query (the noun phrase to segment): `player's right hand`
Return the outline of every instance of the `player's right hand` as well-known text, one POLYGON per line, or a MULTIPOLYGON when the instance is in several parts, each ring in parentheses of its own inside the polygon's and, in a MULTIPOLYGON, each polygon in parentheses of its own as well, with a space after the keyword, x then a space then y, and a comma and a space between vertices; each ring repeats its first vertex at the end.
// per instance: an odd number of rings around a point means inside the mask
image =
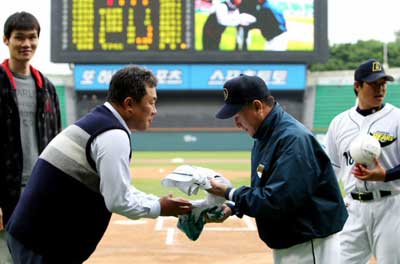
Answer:
POLYGON ((190 213, 192 209, 192 205, 188 200, 181 198, 173 198, 171 194, 167 196, 161 197, 159 201, 161 209, 160 214, 162 216, 176 216, 180 215, 189 214, 190 213))

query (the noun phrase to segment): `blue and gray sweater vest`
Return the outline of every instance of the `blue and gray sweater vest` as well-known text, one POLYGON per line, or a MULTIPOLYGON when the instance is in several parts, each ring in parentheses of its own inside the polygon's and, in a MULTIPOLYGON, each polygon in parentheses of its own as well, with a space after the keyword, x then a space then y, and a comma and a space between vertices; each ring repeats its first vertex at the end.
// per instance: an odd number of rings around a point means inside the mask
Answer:
POLYGON ((121 129, 126 131, 122 125, 104 105, 97 107, 91 112, 64 130, 54 138, 41 154, 34 168, 26 188, 7 226, 8 232, 16 239, 27 247, 44 257, 46 261, 53 263, 68 263, 83 262, 92 254, 107 228, 111 215, 105 205, 104 199, 100 192, 100 179, 97 173, 95 164, 90 155, 90 144, 96 136, 110 129, 121 129))

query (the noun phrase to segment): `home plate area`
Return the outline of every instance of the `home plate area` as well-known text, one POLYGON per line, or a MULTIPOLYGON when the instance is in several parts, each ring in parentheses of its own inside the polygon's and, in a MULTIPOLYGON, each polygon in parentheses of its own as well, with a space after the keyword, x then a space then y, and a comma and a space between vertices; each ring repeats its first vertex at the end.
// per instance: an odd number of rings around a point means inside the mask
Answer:
POLYGON ((244 216, 243 218, 231 217, 223 223, 206 224, 199 238, 195 241, 190 240, 182 231, 177 228, 177 218, 173 217, 160 217, 156 219, 148 219, 130 220, 122 216, 114 214, 112 218, 109 226, 102 240, 98 246, 95 252, 86 263, 173 263, 178 264, 189 263, 194 264, 198 263, 204 264, 205 262, 212 263, 257 263, 272 264, 271 250, 259 239, 254 219, 244 216))

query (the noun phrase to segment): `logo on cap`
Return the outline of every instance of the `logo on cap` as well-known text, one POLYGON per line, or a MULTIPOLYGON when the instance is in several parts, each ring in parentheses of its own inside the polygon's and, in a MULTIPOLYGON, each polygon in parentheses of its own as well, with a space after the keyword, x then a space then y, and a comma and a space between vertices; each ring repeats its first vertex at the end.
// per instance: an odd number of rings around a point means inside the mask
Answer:
POLYGON ((225 102, 228 98, 228 89, 226 88, 225 87, 223 91, 224 96, 224 100, 225 102))
POLYGON ((372 67, 372 72, 377 72, 382 71, 382 67, 380 63, 378 62, 373 62, 372 67))

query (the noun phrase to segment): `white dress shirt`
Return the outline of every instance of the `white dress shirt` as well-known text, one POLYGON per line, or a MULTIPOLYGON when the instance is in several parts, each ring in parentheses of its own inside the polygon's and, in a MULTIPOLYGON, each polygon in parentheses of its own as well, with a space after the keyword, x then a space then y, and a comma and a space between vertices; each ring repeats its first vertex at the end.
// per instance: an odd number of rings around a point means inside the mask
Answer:
MULTIPOLYGON (((120 129, 111 129, 97 136, 91 144, 91 156, 96 165, 97 171, 100 178, 100 190, 104 198, 107 209, 111 212, 123 215, 131 219, 148 218, 157 218, 160 214, 160 208, 159 197, 149 194, 140 191, 131 185, 130 164, 129 156, 130 152, 130 142, 128 134, 120 129)), ((106 102, 104 105, 108 108, 124 127, 130 135, 130 131, 126 123, 117 111, 113 107, 110 103, 106 102)))

